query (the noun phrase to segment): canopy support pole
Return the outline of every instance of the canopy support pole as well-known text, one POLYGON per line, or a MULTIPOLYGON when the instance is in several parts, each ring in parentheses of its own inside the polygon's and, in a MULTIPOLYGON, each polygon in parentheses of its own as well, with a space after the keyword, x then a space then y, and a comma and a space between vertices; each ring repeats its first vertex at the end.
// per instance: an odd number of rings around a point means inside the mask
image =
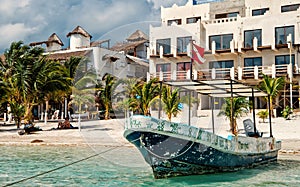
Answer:
POLYGON ((159 81, 160 85, 159 98, 159 105, 158 118, 159 120, 161 117, 162 104, 161 100, 162 90, 162 81, 159 81))
POLYGON ((189 89, 189 93, 188 102, 189 107, 188 116, 189 114, 188 119, 188 124, 190 127, 191 123, 191 92, 189 89))
MULTIPOLYGON (((231 128, 234 128, 234 121, 233 120, 234 118, 233 111, 234 113, 233 108, 233 86, 232 82, 234 81, 230 80, 230 84, 231 94, 231 112, 230 116, 231 128)), ((232 131, 233 133, 235 129, 231 129, 232 131)))
POLYGON ((254 90, 252 87, 252 109, 253 117, 254 131, 255 135, 257 131, 256 125, 255 112, 255 99, 254 94, 254 90))
POLYGON ((272 118, 271 114, 271 110, 270 106, 271 102, 270 103, 271 98, 270 100, 270 96, 268 93, 268 102, 269 116, 270 132, 270 137, 273 137, 272 132, 272 123, 271 118, 272 118))
POLYGON ((212 118, 212 124, 213 134, 215 134, 215 130, 214 119, 214 104, 215 98, 213 97, 211 97, 211 104, 212 118))

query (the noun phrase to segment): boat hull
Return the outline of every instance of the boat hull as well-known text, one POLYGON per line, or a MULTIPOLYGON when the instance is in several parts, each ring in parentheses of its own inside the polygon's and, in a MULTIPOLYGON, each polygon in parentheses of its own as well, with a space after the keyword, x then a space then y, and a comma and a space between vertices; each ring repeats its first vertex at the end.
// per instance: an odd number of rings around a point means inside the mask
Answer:
POLYGON ((155 178, 161 178, 185 175, 191 175, 221 172, 234 171, 259 165, 277 160, 278 151, 281 147, 281 143, 273 138, 256 138, 240 136, 233 137, 229 139, 219 136, 200 128, 159 120, 153 118, 140 116, 133 116, 124 133, 124 137, 138 148, 147 163, 152 167, 155 178))
POLYGON ((271 151, 266 153, 248 154, 236 154, 222 151, 200 143, 160 134, 149 132, 138 132, 134 131, 126 136, 127 140, 133 143, 139 150, 142 154, 146 162, 152 167, 153 173, 155 178, 162 178, 185 175, 197 175, 201 174, 222 172, 235 171, 246 168, 278 160, 277 159, 278 150, 271 151))

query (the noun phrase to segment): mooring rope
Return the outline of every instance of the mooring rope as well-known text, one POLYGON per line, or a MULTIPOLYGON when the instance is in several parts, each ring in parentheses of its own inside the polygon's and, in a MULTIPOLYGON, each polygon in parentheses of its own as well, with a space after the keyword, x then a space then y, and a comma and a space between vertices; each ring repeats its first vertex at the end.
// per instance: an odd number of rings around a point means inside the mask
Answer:
POLYGON ((117 146, 112 148, 111 148, 107 150, 101 152, 87 157, 64 165, 47 171, 31 176, 14 182, 7 184, 6 183, 3 187, 11 186, 17 184, 21 183, 28 180, 41 176, 47 174, 61 169, 72 165, 89 159, 100 155, 111 151, 116 149, 122 146, 117 146))

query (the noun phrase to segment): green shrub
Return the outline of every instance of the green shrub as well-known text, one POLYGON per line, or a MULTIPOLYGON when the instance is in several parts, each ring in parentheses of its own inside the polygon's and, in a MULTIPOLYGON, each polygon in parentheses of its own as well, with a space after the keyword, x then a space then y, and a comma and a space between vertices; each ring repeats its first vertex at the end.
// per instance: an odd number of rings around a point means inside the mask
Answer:
POLYGON ((267 118, 269 114, 267 110, 264 110, 260 111, 256 114, 260 117, 259 118, 263 120, 263 123, 265 123, 265 119, 267 118))

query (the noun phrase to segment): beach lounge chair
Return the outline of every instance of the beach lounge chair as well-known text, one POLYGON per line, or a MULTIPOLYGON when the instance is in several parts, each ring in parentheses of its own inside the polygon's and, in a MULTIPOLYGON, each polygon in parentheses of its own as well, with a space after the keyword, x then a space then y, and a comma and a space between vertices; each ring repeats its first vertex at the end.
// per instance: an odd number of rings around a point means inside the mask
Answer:
POLYGON ((251 137, 262 137, 263 133, 260 133, 256 128, 256 132, 254 132, 254 125, 251 119, 247 119, 243 121, 245 132, 246 136, 251 137))

